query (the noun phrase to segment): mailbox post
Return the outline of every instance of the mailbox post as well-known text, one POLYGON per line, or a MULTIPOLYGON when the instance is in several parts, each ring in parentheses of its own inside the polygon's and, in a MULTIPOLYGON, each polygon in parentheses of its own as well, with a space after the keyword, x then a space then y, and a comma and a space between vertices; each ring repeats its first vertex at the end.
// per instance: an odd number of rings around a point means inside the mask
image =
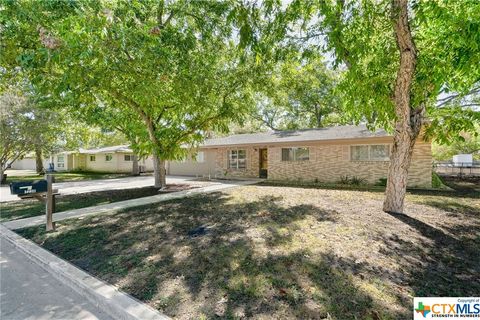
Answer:
POLYGON ((46 201, 45 200, 46 208, 46 231, 54 231, 55 229, 55 225, 53 221, 53 214, 55 206, 55 198, 53 194, 53 190, 52 186, 53 180, 53 176, 47 173, 46 178, 47 182, 47 186, 46 201))

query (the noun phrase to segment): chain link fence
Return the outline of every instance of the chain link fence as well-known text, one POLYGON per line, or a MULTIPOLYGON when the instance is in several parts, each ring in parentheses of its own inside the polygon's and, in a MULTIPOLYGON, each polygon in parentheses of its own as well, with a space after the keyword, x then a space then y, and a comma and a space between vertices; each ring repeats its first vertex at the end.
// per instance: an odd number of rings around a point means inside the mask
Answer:
POLYGON ((480 161, 476 161, 463 163, 464 162, 442 161, 435 161, 434 164, 434 170, 437 174, 441 175, 450 176, 480 176, 480 161))

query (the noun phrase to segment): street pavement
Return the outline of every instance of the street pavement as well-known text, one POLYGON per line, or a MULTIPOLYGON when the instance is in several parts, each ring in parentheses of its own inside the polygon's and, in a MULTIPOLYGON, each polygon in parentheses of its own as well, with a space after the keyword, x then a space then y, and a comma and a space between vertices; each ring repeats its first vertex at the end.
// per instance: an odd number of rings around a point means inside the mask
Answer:
POLYGON ((56 279, 41 267, 33 262, 19 250, 15 248, 12 244, 0 236, 0 320, 7 320, 98 320, 114 320, 83 297, 56 279))

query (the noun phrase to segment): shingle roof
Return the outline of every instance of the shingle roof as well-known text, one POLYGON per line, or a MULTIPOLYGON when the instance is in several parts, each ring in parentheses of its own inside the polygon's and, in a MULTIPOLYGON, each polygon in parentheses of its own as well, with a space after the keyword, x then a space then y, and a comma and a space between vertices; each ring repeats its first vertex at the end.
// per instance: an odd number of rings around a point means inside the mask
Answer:
POLYGON ((113 153, 117 152, 132 153, 132 149, 130 149, 128 145, 120 145, 118 146, 112 146, 100 148, 92 149, 80 149, 79 152, 82 153, 94 154, 99 153, 113 153))
POLYGON ((209 139, 205 141, 202 147, 210 147, 234 145, 265 144, 275 143, 296 142, 319 141, 345 139, 367 138, 374 137, 385 137, 392 136, 384 130, 371 131, 364 125, 356 126, 352 125, 346 126, 337 126, 325 128, 301 130, 289 131, 277 131, 247 134, 241 134, 218 138, 209 139))

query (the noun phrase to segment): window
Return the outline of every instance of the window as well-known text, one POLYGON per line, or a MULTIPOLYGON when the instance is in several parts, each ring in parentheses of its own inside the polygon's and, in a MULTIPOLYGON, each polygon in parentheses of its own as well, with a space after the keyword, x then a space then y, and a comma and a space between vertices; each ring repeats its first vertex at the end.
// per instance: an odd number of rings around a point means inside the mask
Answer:
POLYGON ((282 161, 305 161, 309 160, 309 148, 282 148, 282 161))
POLYGON ((110 161, 111 161, 113 157, 112 156, 111 154, 106 154, 105 157, 105 161, 109 162, 110 161))
POLYGON ((95 162, 96 160, 96 156, 95 155, 91 155, 89 156, 90 162, 95 162))
POLYGON ((57 156, 57 167, 60 168, 64 168, 65 166, 64 161, 65 163, 65 160, 64 155, 61 155, 57 156))
POLYGON ((390 150, 389 145, 359 145, 357 146, 351 146, 351 160, 356 161, 389 161, 389 154, 390 150))
POLYGON ((366 145, 362 146, 351 146, 351 159, 357 161, 365 161, 369 160, 368 151, 368 146, 366 145))
POLYGON ((133 161, 133 155, 129 154, 125 154, 124 157, 124 161, 133 161))
POLYGON ((197 153, 196 156, 196 162, 202 163, 205 162, 205 156, 204 152, 201 151, 197 153))
POLYGON ((228 162, 228 167, 231 169, 245 169, 246 167, 246 150, 231 150, 229 151, 228 162))

